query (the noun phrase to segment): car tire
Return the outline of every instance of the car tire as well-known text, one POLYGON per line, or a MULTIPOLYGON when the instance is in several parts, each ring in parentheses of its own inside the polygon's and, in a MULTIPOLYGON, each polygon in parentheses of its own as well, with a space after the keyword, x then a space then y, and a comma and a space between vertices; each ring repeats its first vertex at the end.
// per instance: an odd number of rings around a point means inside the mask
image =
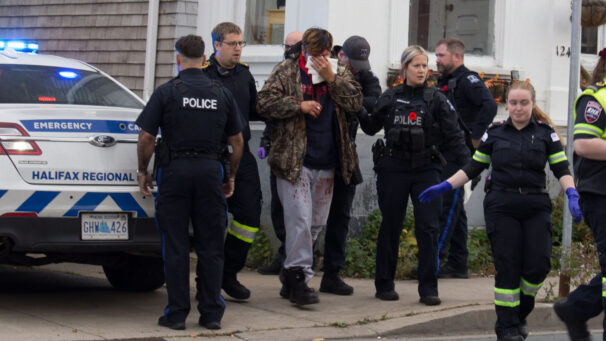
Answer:
POLYGON ((113 287, 120 290, 143 292, 144 291, 151 291, 159 288, 165 283, 163 263, 161 257, 150 257, 127 255, 111 265, 103 265, 103 269, 106 277, 113 287))

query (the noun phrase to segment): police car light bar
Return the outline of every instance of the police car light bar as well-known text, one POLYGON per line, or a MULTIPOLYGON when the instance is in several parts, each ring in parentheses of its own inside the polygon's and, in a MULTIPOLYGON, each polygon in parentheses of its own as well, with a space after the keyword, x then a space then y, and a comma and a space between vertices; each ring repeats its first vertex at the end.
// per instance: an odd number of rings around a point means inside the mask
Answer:
POLYGON ((36 42, 31 41, 15 40, 0 40, 0 51, 10 47, 16 51, 30 53, 37 53, 40 45, 36 42))

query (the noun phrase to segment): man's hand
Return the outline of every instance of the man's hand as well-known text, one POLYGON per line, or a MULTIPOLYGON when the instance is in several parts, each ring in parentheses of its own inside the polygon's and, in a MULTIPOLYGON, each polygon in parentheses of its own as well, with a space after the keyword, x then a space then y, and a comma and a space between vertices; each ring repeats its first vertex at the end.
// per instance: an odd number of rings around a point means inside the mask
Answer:
POLYGON ((311 65, 326 82, 330 83, 334 82, 336 76, 333 71, 330 61, 324 56, 317 56, 319 57, 310 56, 312 64, 311 65))
POLYGON ((223 191, 226 199, 232 196, 235 188, 235 180, 234 178, 230 178, 227 182, 222 185, 223 187, 223 191))
POLYGON ((151 190, 154 188, 153 183, 151 176, 151 175, 146 172, 145 174, 138 175, 138 180, 140 192, 144 195, 148 196, 152 196, 151 190))
POLYGON ((322 110, 322 108, 321 104, 315 101, 304 101, 300 103, 300 109, 302 113, 310 115, 314 118, 318 117, 322 110))

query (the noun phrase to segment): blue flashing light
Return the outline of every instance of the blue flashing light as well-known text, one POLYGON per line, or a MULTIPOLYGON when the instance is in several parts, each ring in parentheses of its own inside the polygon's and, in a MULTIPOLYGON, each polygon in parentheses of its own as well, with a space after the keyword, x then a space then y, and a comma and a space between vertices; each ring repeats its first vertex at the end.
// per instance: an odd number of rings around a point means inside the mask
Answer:
POLYGON ((69 79, 73 79, 78 77, 81 76, 77 73, 72 71, 59 71, 59 76, 61 76, 63 78, 69 79))
POLYGON ((11 48, 18 52, 22 52, 31 53, 35 54, 39 48, 39 44, 37 42, 20 40, 0 40, 0 50, 4 50, 6 48, 11 48))

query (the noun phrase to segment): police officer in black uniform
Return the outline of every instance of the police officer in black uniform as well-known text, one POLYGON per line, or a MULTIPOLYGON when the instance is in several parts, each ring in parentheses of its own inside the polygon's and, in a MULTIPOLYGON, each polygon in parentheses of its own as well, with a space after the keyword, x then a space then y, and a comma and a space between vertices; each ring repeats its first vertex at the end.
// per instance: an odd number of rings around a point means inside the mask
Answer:
MULTIPOLYGON (((466 143, 472 154, 479 144, 481 137, 497 113, 497 105, 492 95, 478 75, 464 66, 464 43, 456 38, 447 38, 438 42, 436 46, 436 65, 441 74, 437 86, 448 98, 455 107, 460 119, 459 123, 466 134, 466 143)), ((439 277, 447 277, 468 278, 467 258, 468 254, 467 245, 467 218, 464 206, 465 193, 463 187, 444 195, 440 223, 441 230, 439 244, 439 260, 448 261, 439 268, 439 277)), ((442 181, 451 176, 464 165, 455 163, 453 155, 445 153, 445 157, 448 162, 441 176, 442 181)))
POLYGON ((441 194, 462 186, 492 164, 491 178, 484 204, 484 213, 486 221, 486 230, 491 243, 496 273, 495 280, 495 306, 497 317, 495 329, 499 341, 523 341, 528 335, 526 319, 534 307, 534 299, 550 269, 551 244, 551 202, 546 190, 545 163, 549 163, 550 169, 559 180, 570 201, 569 208, 576 221, 580 221, 581 213, 578 203, 578 195, 568 168, 568 162, 558 135, 549 123, 549 117, 536 106, 535 91, 529 82, 515 82, 510 87, 507 98, 509 117, 507 121, 491 125, 482 138, 482 142, 474 154, 471 162, 448 179, 425 190, 419 197, 420 202, 430 202, 441 194))
MULTIPOLYGON (((554 302, 554 309, 559 318, 566 323, 570 339, 574 341, 590 341, 591 337, 586 324, 587 320, 598 315, 606 309, 606 242, 606 133, 606 116, 605 112, 606 104, 606 47, 599 52, 599 60, 593 71, 592 77, 595 83, 588 87, 577 99, 575 104, 574 145, 575 153, 574 157, 575 175, 578 181, 577 186, 580 193, 580 205, 582 209, 585 221, 592 230, 598 252, 601 271, 587 284, 581 285, 565 298, 554 302)), ((606 319, 603 319, 603 330, 606 330, 606 319)), ((603 340, 606 340, 606 333, 603 333, 603 340)))
POLYGON ((229 22, 224 22, 217 25, 212 31, 213 45, 215 52, 209 59, 209 63, 204 68, 205 74, 223 84, 234 96, 242 116, 244 124, 243 136, 244 140, 244 151, 236 179, 235 193, 228 201, 228 209, 233 215, 233 221, 229 227, 225 243, 225 259, 222 288, 230 296, 237 299, 246 299, 250 297, 250 291, 237 280, 237 274, 244 266, 249 249, 259 228, 262 202, 262 194, 257 163, 249 148, 248 143, 251 137, 249 124, 249 120, 261 120, 256 111, 256 85, 247 65, 240 62, 242 48, 245 44, 242 39, 242 30, 236 25, 229 22))
POLYGON ((162 234, 163 255, 168 296, 168 304, 157 324, 173 329, 185 330, 185 321, 190 309, 189 274, 189 223, 191 218, 194 235, 193 243, 198 256, 196 272, 199 279, 197 286, 199 298, 200 325, 209 329, 218 329, 226 306, 220 294, 223 265, 224 232, 226 225, 226 197, 232 196, 234 189, 234 174, 226 178, 218 156, 222 149, 222 142, 226 137, 233 150, 230 160, 232 170, 237 170, 242 151, 243 141, 241 132, 243 127, 235 101, 230 92, 217 83, 204 76, 201 68, 204 61, 204 43, 199 36, 189 35, 179 39, 175 45, 177 51, 176 60, 180 72, 178 76, 155 90, 136 122, 141 129, 137 148, 138 160, 138 178, 140 190, 144 195, 151 196, 152 179, 147 170, 151 156, 154 151, 155 136, 161 128, 163 146, 168 148, 157 148, 157 182, 159 194, 156 200, 156 215, 158 227, 162 234))
POLYGON ((405 77, 404 83, 386 91, 379 99, 372 115, 359 117, 362 130, 371 136, 384 127, 386 139, 386 148, 381 148, 383 140, 378 140, 373 147, 373 155, 377 177, 377 188, 379 205, 383 218, 378 236, 375 277, 376 297, 383 300, 398 300, 399 296, 394 289, 394 280, 399 247, 399 243, 409 195, 413 201, 415 220, 415 231, 419 252, 419 265, 418 270, 420 302, 427 305, 439 305, 441 301, 438 295, 437 276, 437 252, 439 228, 438 213, 442 204, 439 200, 430 205, 419 205, 417 198, 422 190, 440 181, 440 173, 445 162, 441 153, 447 150, 458 156, 456 161, 463 163, 469 159, 469 153, 464 144, 463 133, 458 126, 456 113, 453 107, 442 93, 426 86, 428 55, 421 46, 409 46, 402 54, 402 72, 405 77))

